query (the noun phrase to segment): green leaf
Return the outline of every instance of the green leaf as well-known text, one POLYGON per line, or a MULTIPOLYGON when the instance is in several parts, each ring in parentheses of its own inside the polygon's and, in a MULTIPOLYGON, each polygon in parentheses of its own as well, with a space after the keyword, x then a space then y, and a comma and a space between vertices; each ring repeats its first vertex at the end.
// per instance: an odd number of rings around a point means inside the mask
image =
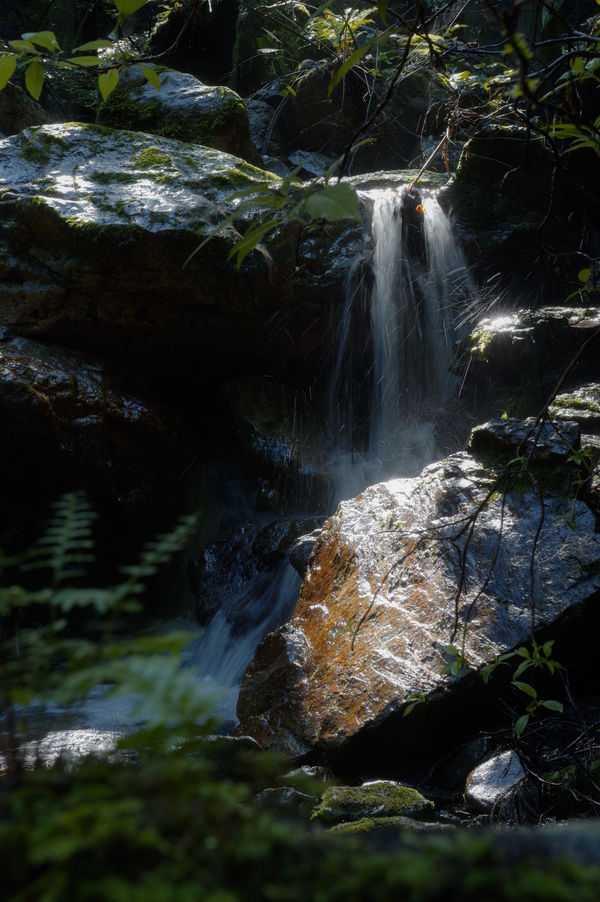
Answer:
POLYGON ((76 64, 80 66, 88 67, 99 66, 103 61, 96 56, 86 55, 83 56, 75 57, 68 58, 66 61, 70 63, 76 64))
POLYGON ((112 3, 116 8, 122 18, 125 18, 131 15, 146 4, 149 0, 111 0, 112 3))
POLYGON ((108 100, 107 99, 117 86, 119 79, 119 69, 114 68, 105 73, 101 73, 98 77, 98 86, 101 94, 104 101, 108 100))
POLYGON ((339 182, 328 186, 314 193, 307 198, 304 204, 307 213, 314 219, 324 219, 331 222, 347 219, 352 219, 360 221, 360 206, 356 190, 346 183, 339 182))
POLYGON ((525 714, 520 717, 515 723, 514 730, 515 736, 519 737, 525 729, 528 723, 529 719, 529 715, 525 714))
POLYGON ((161 86, 160 80, 158 75, 155 69, 144 65, 141 65, 140 67, 143 74, 146 79, 156 90, 160 90, 161 86))
POLYGON ((270 220, 246 231, 244 235, 233 247, 228 255, 228 260, 235 256, 236 258, 236 265, 239 270, 241 264, 250 251, 256 248, 263 237, 278 224, 277 220, 270 220))
POLYGON ((25 84, 28 91, 35 100, 38 100, 40 96, 43 84, 44 76, 43 66, 39 60, 34 60, 29 65, 25 73, 25 84))
POLYGON ((44 48, 54 53, 60 52, 61 48, 53 31, 41 31, 40 32, 30 33, 26 33, 21 36, 23 40, 44 48))
POLYGON ((0 57, 0 91, 4 88, 12 76, 15 70, 17 57, 11 54, 0 57))
POLYGON ((30 41, 22 40, 14 40, 7 43, 16 50, 22 52, 26 52, 37 53, 34 45, 30 41))
POLYGON ((520 665, 515 669, 513 676, 513 682, 517 680, 520 675, 527 669, 531 666, 531 662, 527 661, 522 661, 520 665))
POLYGON ((377 0, 377 11, 380 18, 384 23, 386 22, 387 4, 387 0, 377 0))
POLYGON ((328 98, 337 85, 353 67, 369 50, 374 40, 374 37, 356 50, 349 56, 338 70, 334 74, 328 88, 328 98))
POLYGON ((559 713, 563 713, 564 708, 563 704, 558 701, 554 700, 545 700, 540 703, 545 707, 550 710, 555 711, 559 713))
POLYGON ((578 272, 578 279, 582 284, 586 284, 589 282, 591 275, 591 271, 588 267, 583 269, 578 272))
POLYGON ((533 686, 527 683, 513 680, 511 684, 521 691, 528 695, 533 699, 537 700, 537 693, 533 686))
POLYGON ((114 47, 114 42, 110 40, 106 39, 93 40, 95 41, 88 42, 73 49, 77 52, 88 51, 103 49, 109 49, 114 47))

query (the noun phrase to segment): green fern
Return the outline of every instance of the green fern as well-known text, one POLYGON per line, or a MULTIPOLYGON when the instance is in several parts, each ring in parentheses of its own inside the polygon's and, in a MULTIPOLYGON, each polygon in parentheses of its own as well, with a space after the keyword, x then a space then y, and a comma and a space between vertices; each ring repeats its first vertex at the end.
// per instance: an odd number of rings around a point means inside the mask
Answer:
POLYGON ((93 548, 92 525, 96 515, 92 510, 87 496, 81 492, 72 492, 63 496, 53 504, 53 514, 40 538, 26 553, 27 560, 21 568, 24 572, 36 570, 49 570, 52 574, 51 589, 56 589, 65 581, 79 578, 85 575, 88 566, 94 559, 93 548))
POLYGON ((137 593, 143 590, 142 580, 156 574, 161 566, 173 557, 173 555, 183 548, 196 528, 197 520, 194 513, 181 518, 173 531, 157 536, 155 540, 147 543, 137 563, 122 567, 119 571, 128 576, 127 581, 120 587, 130 593, 137 593))

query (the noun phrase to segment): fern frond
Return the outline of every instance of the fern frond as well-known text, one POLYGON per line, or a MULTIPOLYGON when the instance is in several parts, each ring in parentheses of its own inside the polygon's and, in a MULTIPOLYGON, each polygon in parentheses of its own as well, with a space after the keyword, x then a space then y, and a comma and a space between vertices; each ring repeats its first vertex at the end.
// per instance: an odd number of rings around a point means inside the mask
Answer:
POLYGON ((27 553, 27 562, 22 567, 23 571, 48 570, 52 572, 52 585, 55 589, 67 580, 78 578, 86 573, 87 566, 94 558, 93 551, 92 524, 96 516, 85 493, 73 492, 65 495, 53 504, 53 514, 42 535, 27 553))
POLYGON ((123 567, 119 570, 129 578, 124 584, 128 592, 138 593, 143 589, 142 580, 156 574, 162 565, 184 548, 197 527, 197 518, 195 513, 181 517, 173 531, 160 535, 154 540, 146 544, 137 563, 123 567))

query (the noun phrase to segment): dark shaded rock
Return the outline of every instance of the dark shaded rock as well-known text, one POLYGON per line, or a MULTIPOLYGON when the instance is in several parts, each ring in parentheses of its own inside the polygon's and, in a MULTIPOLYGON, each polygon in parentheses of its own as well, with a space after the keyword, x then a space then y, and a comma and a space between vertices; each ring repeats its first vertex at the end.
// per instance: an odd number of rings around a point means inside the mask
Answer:
POLYGON ((539 501, 527 483, 508 487, 506 495, 494 491, 494 474, 472 455, 461 453, 428 467, 416 479, 400 479, 368 488, 355 499, 342 503, 320 533, 292 620, 262 643, 243 680, 238 706, 241 728, 262 743, 296 752, 317 749, 324 755, 362 767, 402 762, 414 750, 430 743, 433 729, 438 757, 444 750, 439 726, 445 710, 459 714, 461 689, 472 691, 469 724, 473 730, 476 705, 475 684, 467 677, 500 654, 528 641, 533 609, 536 628, 549 626, 570 609, 577 610, 600 589, 597 563, 600 547, 592 513, 586 505, 552 489, 539 474, 545 494, 543 523, 539 501), (461 666, 446 648, 453 638, 465 648, 461 666), (467 549, 465 521, 477 513, 467 549), (574 530, 563 517, 571 508, 574 530), (417 701, 408 718, 402 712, 417 701))
POLYGON ((49 121, 48 115, 39 103, 22 89, 15 85, 8 83, 0 93, 0 132, 4 136, 14 135, 26 128, 32 126, 41 125, 49 121))
POLYGON ((327 461, 326 427, 317 403, 305 392, 269 379, 248 378, 226 385, 226 394, 231 410, 236 430, 246 452, 273 475, 273 488, 285 506, 284 511, 294 510, 323 511, 330 509, 332 486, 327 461))
POLYGON ((552 149, 540 138, 533 138, 526 129, 509 126, 490 126, 469 140, 464 147, 456 173, 444 195, 452 206, 467 252, 483 279, 496 278, 500 274, 520 298, 527 292, 536 304, 560 303, 570 294, 581 260, 580 253, 598 256, 597 236, 590 235, 582 246, 581 235, 589 216, 594 216, 600 199, 591 185, 599 184, 600 162, 593 154, 565 161, 565 167, 557 169, 552 149))
POLYGON ((255 596, 260 596, 260 589, 266 587, 272 579, 274 571, 285 558, 291 543, 315 522, 311 519, 279 519, 267 524, 249 521, 232 527, 226 535, 190 559, 188 570, 190 584, 196 600, 196 614, 201 625, 208 623, 218 610, 223 611, 227 619, 237 631, 249 629, 265 616, 265 611, 259 606, 255 606, 255 596))
POLYGON ((0 412, 3 424, 3 437, 0 452, 4 473, 11 473, 12 491, 29 483, 33 474, 42 481, 50 481, 56 494, 67 485, 92 485, 97 495, 117 501, 124 506, 147 508, 163 498, 170 478, 186 463, 186 440, 177 435, 172 417, 167 417, 160 407, 144 398, 144 384, 116 366, 86 354, 42 344, 23 338, 13 338, 0 343, 0 412))
POLYGON ((300 28, 308 17, 307 7, 290 1, 274 4, 258 0, 251 0, 239 7, 232 61, 231 86, 244 96, 252 95, 266 84, 275 81, 277 94, 281 89, 281 83, 289 73, 289 61, 294 68, 295 62, 311 55, 310 44, 300 28), (272 47, 265 47, 265 42, 272 40, 272 47), (273 41, 269 33, 275 37, 273 41))
POLYGON ((490 813, 506 795, 515 789, 526 778, 526 773, 517 754, 513 750, 508 750, 481 763, 469 774, 466 785, 465 794, 465 800, 476 811, 490 813))
POLYGON ((519 454, 526 457, 534 456, 536 460, 566 461, 579 446, 580 438, 580 426, 576 423, 566 420, 557 425, 546 421, 538 424, 532 417, 522 420, 508 418, 489 421, 473 429, 469 444, 470 449, 476 454, 500 452, 510 457, 519 454))
MULTIPOLYGON (((271 266, 258 251, 248 255, 239 271, 227 255, 239 233, 227 228, 198 250, 202 240, 213 235, 244 193, 244 204, 279 182, 276 177, 219 151, 160 137, 72 123, 28 130, 0 143, 2 210, 0 227, 0 323, 17 332, 107 353, 180 393, 209 378, 211 387, 233 372, 288 370, 305 384, 323 370, 332 351, 328 325, 342 309, 346 269, 354 249, 362 245, 361 223, 334 222, 300 242, 297 227, 283 228, 269 246, 271 266)), ((243 231, 247 223, 235 221, 243 231)))
MULTIPOLYGON (((364 121, 366 112, 363 76, 354 70, 350 71, 343 82, 329 96, 329 85, 340 64, 336 62, 321 62, 304 68, 294 86, 294 96, 288 96, 279 116, 278 125, 286 149, 317 152, 335 158, 343 153, 364 121)), ((419 158, 419 143, 421 135, 434 133, 438 127, 438 113, 451 96, 451 89, 442 77, 427 67, 420 67, 406 74, 400 79, 387 106, 369 133, 371 141, 354 152, 351 161, 352 174, 382 169, 399 169, 419 158)), ((387 84, 377 88, 383 97, 387 84)))
POLYGON ((227 83, 232 69, 232 58, 238 8, 237 0, 222 0, 215 4, 199 3, 189 19, 193 0, 184 1, 163 12, 153 30, 150 47, 152 53, 167 54, 161 57, 161 62, 173 69, 189 73, 206 82, 215 85, 227 83), (182 28, 187 21, 186 29, 181 33, 182 28))
POLYGON ((314 797, 299 791, 293 787, 277 787, 264 790, 256 796, 255 803, 260 807, 283 817, 290 816, 307 820, 314 808, 314 797))

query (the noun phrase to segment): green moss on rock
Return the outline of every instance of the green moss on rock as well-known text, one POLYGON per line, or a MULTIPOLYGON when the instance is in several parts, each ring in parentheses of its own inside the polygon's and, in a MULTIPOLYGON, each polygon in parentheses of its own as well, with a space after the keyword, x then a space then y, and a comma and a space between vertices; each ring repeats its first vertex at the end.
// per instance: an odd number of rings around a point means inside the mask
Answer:
POLYGON ((434 805, 414 788, 390 781, 376 781, 355 787, 347 786, 331 787, 325 793, 319 806, 313 814, 312 818, 331 825, 350 821, 355 822, 365 818, 379 818, 418 817, 432 812, 434 805))

